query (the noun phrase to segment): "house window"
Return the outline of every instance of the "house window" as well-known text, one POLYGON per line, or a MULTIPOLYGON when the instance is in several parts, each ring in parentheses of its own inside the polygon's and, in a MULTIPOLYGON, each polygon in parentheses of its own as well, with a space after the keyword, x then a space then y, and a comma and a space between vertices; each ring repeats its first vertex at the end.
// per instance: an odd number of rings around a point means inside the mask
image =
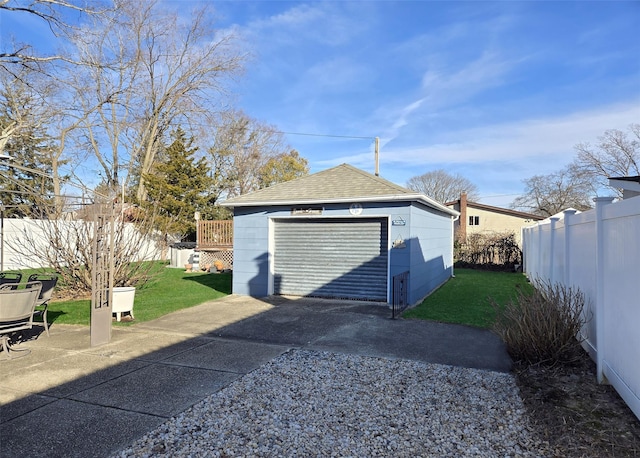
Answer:
POLYGON ((469 225, 472 226, 478 226, 479 224, 479 216, 469 216, 469 225))

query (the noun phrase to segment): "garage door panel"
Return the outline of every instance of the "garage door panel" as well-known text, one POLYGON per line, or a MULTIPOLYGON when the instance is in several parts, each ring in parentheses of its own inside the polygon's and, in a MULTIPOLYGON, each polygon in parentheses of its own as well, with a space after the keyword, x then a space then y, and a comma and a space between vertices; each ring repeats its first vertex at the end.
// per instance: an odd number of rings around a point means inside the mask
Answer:
POLYGON ((274 293, 279 294, 304 295, 378 300, 387 301, 387 223, 385 219, 337 220, 321 220, 307 219, 295 221, 277 221, 274 227, 275 248, 274 253, 274 293))

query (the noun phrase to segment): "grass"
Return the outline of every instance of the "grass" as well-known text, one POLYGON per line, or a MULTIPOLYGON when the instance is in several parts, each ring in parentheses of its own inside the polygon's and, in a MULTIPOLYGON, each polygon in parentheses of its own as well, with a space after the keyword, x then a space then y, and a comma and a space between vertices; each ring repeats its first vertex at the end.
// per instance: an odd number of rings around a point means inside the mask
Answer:
MULTIPOLYGON (((226 296, 231 293, 231 274, 213 274, 196 272, 188 273, 182 269, 164 268, 158 276, 143 286, 136 289, 134 308, 135 322, 114 322, 115 325, 127 326, 137 322, 149 321, 172 312, 226 296)), ((69 324, 90 325, 90 299, 85 300, 51 301, 49 305, 48 317, 49 321, 61 324, 69 324)))
MULTIPOLYGON (((405 312, 403 317, 469 325, 488 329, 494 321, 494 310, 489 301, 489 296, 502 305, 516 296, 516 287, 526 290, 533 290, 523 274, 475 270, 471 269, 455 269, 455 276, 428 297, 418 306, 405 312)), ((228 295, 231 291, 231 274, 188 273, 181 269, 163 268, 159 275, 143 286, 136 289, 134 312, 136 321, 113 323, 120 326, 127 326, 137 322, 149 321, 169 313, 228 295)), ((49 305, 49 321, 64 324, 90 325, 90 299, 78 300, 55 301, 55 292, 54 299, 49 305)))
POLYGON ((413 318, 468 325, 484 328, 490 328, 495 318, 495 312, 488 298, 493 298, 498 304, 503 305, 509 300, 516 297, 517 288, 521 288, 525 291, 532 291, 532 288, 522 273, 514 273, 487 271, 468 269, 455 269, 455 276, 428 297, 419 305, 403 314, 404 318, 413 318))

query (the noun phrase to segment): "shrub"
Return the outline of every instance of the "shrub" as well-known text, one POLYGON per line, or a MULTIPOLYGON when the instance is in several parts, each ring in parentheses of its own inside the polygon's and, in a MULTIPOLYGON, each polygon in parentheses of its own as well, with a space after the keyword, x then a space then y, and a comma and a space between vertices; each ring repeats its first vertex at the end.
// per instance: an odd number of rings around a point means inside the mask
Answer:
MULTIPOLYGON (((91 219, 86 220, 78 219, 72 220, 56 219, 27 220, 22 230, 14 234, 10 241, 6 241, 18 258, 27 265, 31 264, 47 266, 59 275, 58 289, 65 291, 65 295, 71 297, 83 297, 92 291, 94 276, 103 270, 110 270, 107 256, 109 247, 102 247, 102 251, 96 256, 94 250, 99 246, 95 243, 97 223, 91 219), (94 266, 96 258, 100 260, 98 265, 94 266)), ((137 218, 136 223, 130 223, 117 215, 113 224, 113 286, 141 286, 162 271, 155 262, 146 262, 165 258, 166 242, 151 224, 155 216, 150 211, 137 218)), ((108 241, 110 236, 109 225, 104 223, 105 232, 103 240, 108 241)))
POLYGON ((484 268, 513 270, 515 264, 521 264, 522 253, 515 239, 515 233, 476 233, 468 235, 465 239, 457 240, 454 244, 454 256, 456 260, 456 266, 465 267, 479 267, 484 268))
POLYGON ((577 359, 582 351, 580 331, 587 321, 584 316, 585 304, 585 295, 578 289, 539 281, 534 283, 534 292, 526 293, 519 289, 515 300, 508 301, 504 307, 491 300, 492 305, 496 311, 496 320, 492 329, 505 341, 510 356, 516 361, 532 365, 543 364, 570 363, 577 359))

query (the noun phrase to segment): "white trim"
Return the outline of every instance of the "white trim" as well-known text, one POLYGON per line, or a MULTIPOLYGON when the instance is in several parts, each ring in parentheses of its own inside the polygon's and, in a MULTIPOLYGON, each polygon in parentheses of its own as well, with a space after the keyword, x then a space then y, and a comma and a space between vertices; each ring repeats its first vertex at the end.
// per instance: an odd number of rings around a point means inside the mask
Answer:
POLYGON ((275 244, 274 229, 275 223, 270 216, 268 219, 268 246, 267 250, 268 262, 267 292, 267 294, 270 296, 274 294, 274 258, 275 244))
POLYGON ((609 178, 609 186, 615 188, 627 190, 631 191, 640 192, 640 183, 634 181, 624 180, 613 178, 609 178))
POLYGON ((359 197, 332 198, 328 199, 312 199, 290 200, 273 200, 235 203, 231 202, 223 202, 219 205, 226 207, 258 207, 262 206, 266 207, 294 205, 313 205, 343 203, 364 202, 386 202, 417 201, 453 216, 460 216, 459 212, 453 209, 449 208, 430 198, 421 194, 402 194, 404 195, 381 196, 359 197))

